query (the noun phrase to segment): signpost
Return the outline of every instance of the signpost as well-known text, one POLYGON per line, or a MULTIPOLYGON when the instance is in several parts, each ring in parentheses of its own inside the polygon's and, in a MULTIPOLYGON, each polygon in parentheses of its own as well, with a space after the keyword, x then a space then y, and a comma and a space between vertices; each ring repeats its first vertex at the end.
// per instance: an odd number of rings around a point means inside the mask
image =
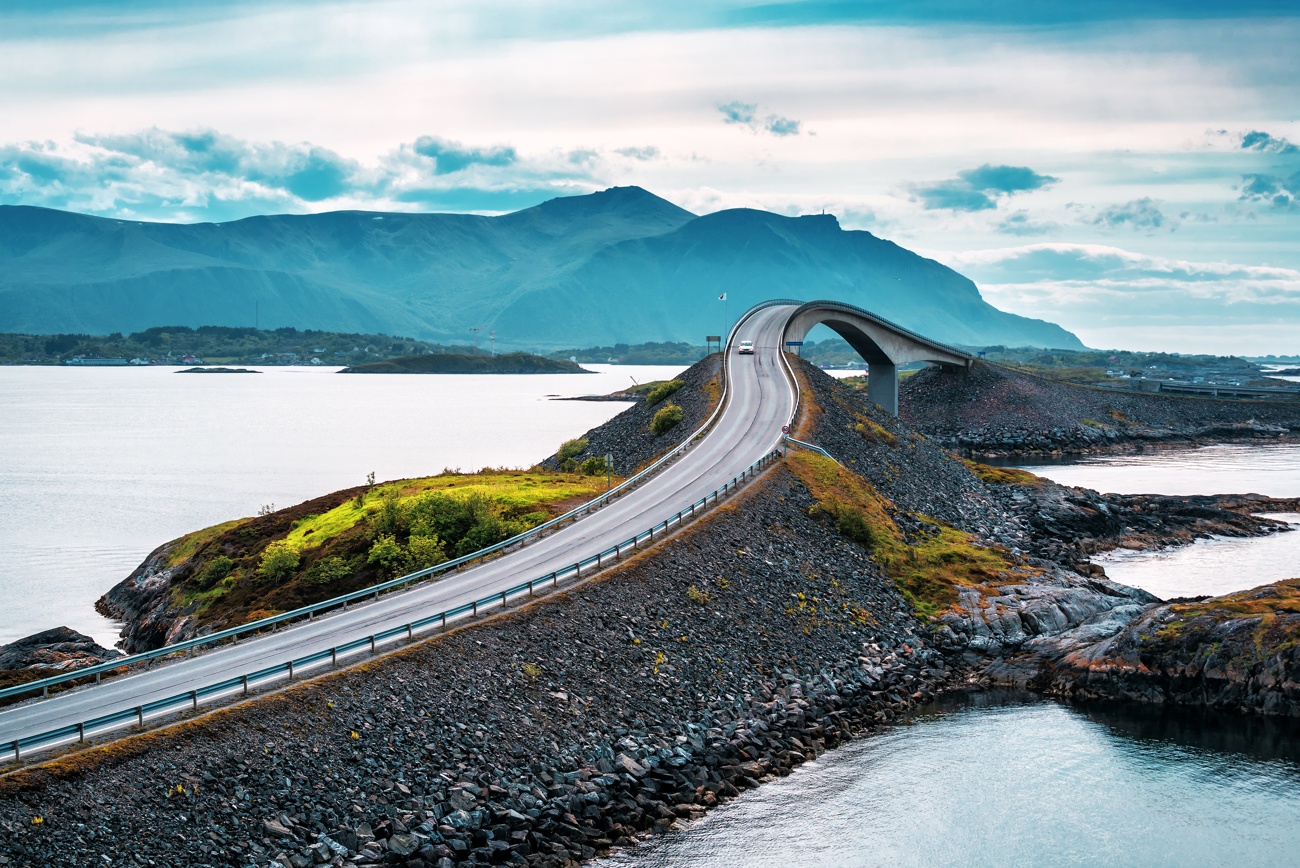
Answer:
POLYGON ((796 355, 799 355, 799 348, 803 346, 804 341, 786 341, 785 344, 786 347, 793 348, 796 355))
POLYGON ((722 348, 721 342, 723 338, 719 335, 706 335, 706 351, 711 354, 713 352, 712 348, 712 344, 717 343, 718 345, 718 351, 721 352, 722 348))

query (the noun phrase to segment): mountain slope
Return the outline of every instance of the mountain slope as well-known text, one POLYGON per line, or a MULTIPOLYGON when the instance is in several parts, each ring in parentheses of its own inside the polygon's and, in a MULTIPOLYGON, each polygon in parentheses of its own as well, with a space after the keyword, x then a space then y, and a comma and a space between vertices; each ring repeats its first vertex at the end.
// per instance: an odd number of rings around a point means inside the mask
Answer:
POLYGON ((1078 338, 1053 325, 1000 312, 983 301, 973 283, 951 270, 864 232, 844 232, 830 216, 790 218, 745 208, 698 217, 635 186, 561 199, 507 215, 330 213, 316 215, 256 217, 224 224, 157 224, 114 220, 21 206, 0 206, 0 332, 131 332, 158 325, 250 325, 256 314, 262 326, 386 332, 462 343, 470 326, 496 329, 501 345, 539 348, 622 342, 702 340, 751 303, 768 297, 835 298, 860 305, 941 340, 964 343, 1079 347, 1078 338))

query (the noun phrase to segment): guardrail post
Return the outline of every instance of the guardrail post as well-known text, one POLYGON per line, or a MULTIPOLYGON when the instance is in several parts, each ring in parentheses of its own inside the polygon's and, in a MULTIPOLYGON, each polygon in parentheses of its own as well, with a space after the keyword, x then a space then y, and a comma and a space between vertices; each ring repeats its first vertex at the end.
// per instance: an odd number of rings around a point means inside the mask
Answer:
POLYGON ((246 674, 241 676, 242 689, 243 695, 247 696, 248 692, 248 678, 246 674))
POLYGON ((331 665, 335 667, 337 666, 337 646, 330 648, 331 658, 331 665))
POLYGON ((42 698, 48 698, 49 692, 49 688, 47 684, 46 686, 42 687, 42 698))
POLYGON ((473 616, 477 616, 478 612, 477 611, 477 601, 472 601, 472 612, 473 616))
POLYGON ((408 639, 413 639, 413 627, 411 623, 408 623, 406 626, 408 635, 408 639))
POLYGON ((192 708, 193 710, 197 710, 198 700, 197 690, 191 690, 192 708))
POLYGON ((553 587, 558 587, 558 571, 556 571, 551 574, 553 585, 553 587))
POLYGON ((445 610, 441 613, 441 627, 445 629, 446 625, 446 612, 445 610))
POLYGON ((95 684, 101 684, 102 673, 100 672, 96 672, 95 677, 95 684))
POLYGON ((581 577, 581 563, 579 562, 574 564, 575 568, 576 577, 579 578, 581 577))
POLYGON ((375 653, 376 649, 376 640, 374 634, 369 635, 369 641, 371 653, 375 653))
POLYGON ((144 712, 143 705, 141 705, 136 708, 138 719, 139 726, 143 727, 144 723, 144 712))
POLYGON ((293 681, 294 675, 294 665, 292 660, 290 660, 287 665, 288 667, 288 679, 293 681))
POLYGON ((504 608, 506 607, 507 599, 506 593, 504 590, 501 594, 502 607, 504 608))
POLYGON ((84 722, 80 722, 77 724, 78 728, 79 742, 84 743, 85 739, 85 735, 84 722))

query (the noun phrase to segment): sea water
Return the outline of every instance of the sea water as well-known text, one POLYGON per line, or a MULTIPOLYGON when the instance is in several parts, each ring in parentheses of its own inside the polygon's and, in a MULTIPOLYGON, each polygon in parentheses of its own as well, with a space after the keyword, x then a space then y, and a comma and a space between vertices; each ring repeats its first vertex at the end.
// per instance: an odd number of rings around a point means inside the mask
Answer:
POLYGON ((553 400, 554 396, 600 395, 679 372, 677 367, 591 366, 598 373, 561 375, 340 375, 335 368, 267 367, 254 374, 183 374, 172 368, 82 368, 0 366, 0 645, 63 624, 112 646, 119 627, 93 611, 95 600, 127 575, 157 546, 190 531, 258 512, 264 506, 287 506, 342 488, 364 484, 371 471, 379 481, 491 466, 527 467, 553 453, 560 443, 606 421, 629 404, 553 400))

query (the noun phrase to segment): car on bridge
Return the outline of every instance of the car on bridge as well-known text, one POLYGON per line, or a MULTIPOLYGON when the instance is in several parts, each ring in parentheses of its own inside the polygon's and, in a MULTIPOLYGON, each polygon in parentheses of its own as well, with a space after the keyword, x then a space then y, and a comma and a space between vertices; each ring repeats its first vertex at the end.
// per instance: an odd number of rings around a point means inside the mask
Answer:
POLYGON ((739 343, 737 352, 740 354, 748 354, 752 355, 755 351, 753 342, 749 340, 744 340, 739 343))

